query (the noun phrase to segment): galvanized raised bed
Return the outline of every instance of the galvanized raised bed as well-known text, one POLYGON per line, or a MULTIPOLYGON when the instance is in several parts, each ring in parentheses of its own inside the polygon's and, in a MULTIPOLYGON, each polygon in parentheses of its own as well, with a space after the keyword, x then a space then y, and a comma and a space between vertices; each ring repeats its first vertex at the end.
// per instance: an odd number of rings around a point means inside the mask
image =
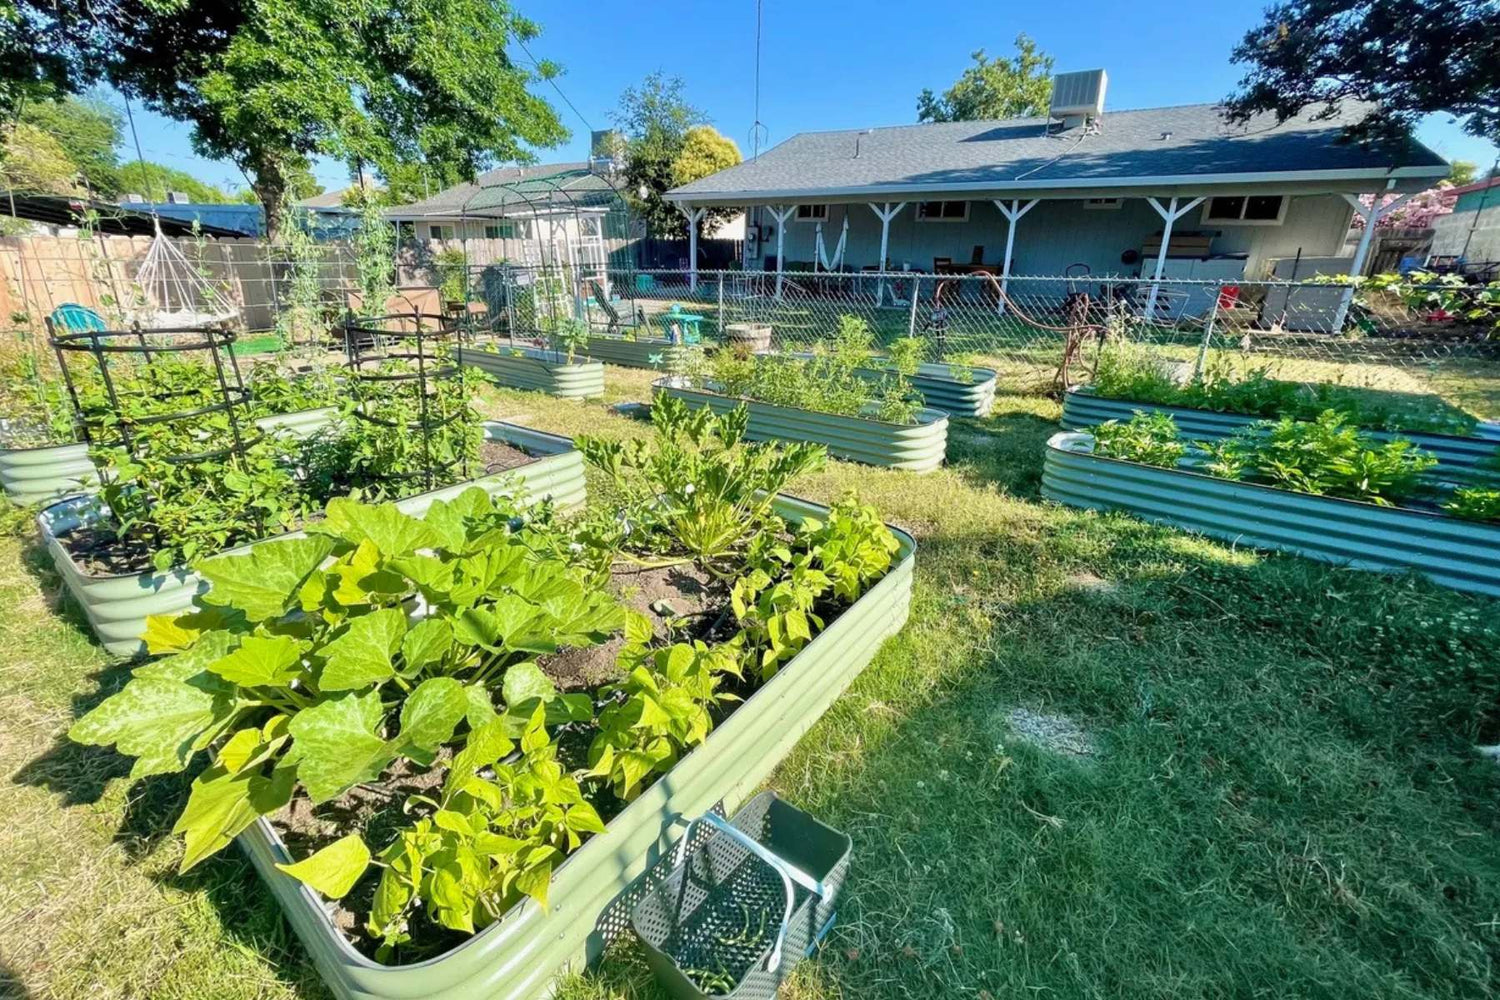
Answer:
MULTIPOLYGON (((987 416, 992 409, 996 391, 998 372, 989 368, 960 366, 937 362, 921 364, 915 374, 908 379, 922 395, 926 405, 942 410, 955 417, 972 418, 987 416), (959 369, 969 372, 969 381, 965 381, 955 374, 959 369)), ((857 370, 859 375, 871 380, 878 380, 888 375, 888 371, 873 368, 857 370)), ((814 356, 807 352, 796 352, 789 356, 806 359, 814 356)))
POLYGON ((654 382, 654 394, 678 397, 692 406, 706 407, 721 415, 744 403, 749 411, 748 437, 757 440, 802 441, 826 445, 830 455, 866 464, 918 472, 930 472, 942 466, 945 456, 949 417, 945 411, 924 407, 912 425, 887 423, 876 419, 830 414, 731 397, 706 389, 683 377, 668 377, 654 382))
POLYGON ((88 445, 75 443, 27 449, 0 449, 0 482, 7 497, 17 505, 28 505, 88 491, 97 486, 97 472, 88 454, 88 445))
MULTIPOLYGON (((1100 397, 1089 388, 1077 388, 1066 392, 1061 424, 1066 430, 1084 430, 1109 420, 1128 421, 1136 410, 1148 413, 1165 413, 1172 416, 1183 438, 1195 440, 1219 440, 1230 436, 1264 418, 1217 412, 1203 409, 1163 406, 1100 397)), ((1393 433, 1373 430, 1364 432, 1374 439, 1384 441, 1401 437, 1432 453, 1439 460, 1439 469, 1448 478, 1466 480, 1474 476, 1476 464, 1495 455, 1500 446, 1500 436, 1462 436, 1415 432, 1393 433)))
POLYGON ((681 361, 686 352, 684 346, 665 339, 655 338, 628 340, 621 337, 595 334, 589 338, 587 350, 592 359, 628 367, 664 370, 670 370, 681 361))
MULTIPOLYGON (((630 907, 647 886, 636 881, 649 867, 662 876, 670 864, 658 865, 682 833, 686 821, 721 803, 731 811, 745 800, 872 659, 881 644, 904 625, 910 606, 915 550, 914 539, 893 527, 902 549, 890 572, 822 632, 667 774, 646 790, 555 871, 549 893, 549 912, 528 898, 479 934, 438 957, 406 966, 382 966, 360 954, 332 923, 323 902, 309 889, 273 867, 290 859, 272 826, 262 818, 238 839, 282 906, 284 914, 334 994, 342 1000, 527 1000, 545 995, 556 974, 597 958, 604 946, 628 928, 630 907)), ((790 521, 823 514, 827 508, 783 496, 776 507, 790 521)))
MULTIPOLYGON (((21 449, 0 449, 0 483, 8 498, 18 504, 27 505, 92 491, 98 487, 97 470, 89 456, 87 444, 74 443, 39 448, 21 449)), ((323 408, 261 418, 255 422, 264 429, 283 428, 298 437, 306 437, 329 422, 337 413, 336 408, 323 408)))
POLYGON ((1463 520, 1437 512, 1379 506, 1361 502, 1297 493, 1267 486, 1226 480, 1184 469, 1166 469, 1095 455, 1092 434, 1062 431, 1047 442, 1041 491, 1045 497, 1076 507, 1127 511, 1149 520, 1181 527, 1239 544, 1291 552, 1360 569, 1399 573, 1414 569, 1446 587, 1500 597, 1500 524, 1463 520))
MULTIPOLYGON (((116 656, 131 656, 145 649, 140 639, 147 615, 168 614, 186 609, 204 585, 200 577, 187 566, 130 575, 97 576, 86 573, 71 557, 58 536, 79 526, 107 516, 98 497, 82 496, 56 503, 37 516, 42 538, 66 587, 83 610, 105 649, 116 656)), ((584 466, 581 454, 572 448, 572 440, 497 421, 487 421, 483 426, 487 438, 515 445, 535 455, 546 456, 515 469, 409 497, 397 503, 407 513, 420 514, 437 499, 450 499, 474 485, 498 493, 515 477, 521 480, 528 496, 535 499, 551 496, 560 507, 581 504, 585 496, 584 466)))
POLYGON ((564 398, 582 398, 600 396, 604 390, 604 367, 599 360, 581 359, 569 365, 553 351, 527 347, 474 348, 465 346, 455 349, 455 357, 462 363, 472 365, 482 371, 498 384, 513 388, 541 391, 564 398))

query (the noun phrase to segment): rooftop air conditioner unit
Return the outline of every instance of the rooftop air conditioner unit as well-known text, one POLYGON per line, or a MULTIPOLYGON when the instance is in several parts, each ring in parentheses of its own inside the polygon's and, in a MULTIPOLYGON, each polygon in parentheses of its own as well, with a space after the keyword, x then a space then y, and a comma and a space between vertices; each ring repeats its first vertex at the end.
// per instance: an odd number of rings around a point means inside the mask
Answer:
POLYGON ((191 199, 187 193, 179 191, 173 191, 168 193, 168 202, 171 204, 191 204, 191 199))
POLYGON ((1104 69, 1091 70, 1063 73, 1054 76, 1049 116, 1065 120, 1102 116, 1107 85, 1107 75, 1104 69))
POLYGON ((145 200, 144 196, 138 193, 127 193, 124 197, 124 202, 128 204, 144 204, 145 200))

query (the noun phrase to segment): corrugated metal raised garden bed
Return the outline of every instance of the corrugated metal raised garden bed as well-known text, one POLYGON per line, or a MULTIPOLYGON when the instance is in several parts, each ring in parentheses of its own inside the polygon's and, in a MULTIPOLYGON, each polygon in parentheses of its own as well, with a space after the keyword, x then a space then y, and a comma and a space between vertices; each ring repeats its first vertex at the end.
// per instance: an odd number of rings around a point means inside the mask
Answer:
MULTIPOLYGON (((1265 418, 1193 408, 1176 407, 1105 398, 1086 387, 1071 389, 1066 393, 1061 421, 1062 428, 1070 431, 1085 430, 1109 420, 1128 421, 1136 410, 1145 413, 1164 413, 1172 417, 1183 437, 1196 440, 1219 440, 1230 437, 1265 418)), ((1472 477, 1477 464, 1496 455, 1500 447, 1500 432, 1490 436, 1463 436, 1410 431, 1392 432, 1371 430, 1363 432, 1376 441, 1383 442, 1399 437, 1409 440, 1438 459, 1440 472, 1452 478, 1465 479, 1472 477)))
MULTIPOLYGON (((188 566, 129 575, 92 576, 76 563, 59 536, 108 516, 97 497, 85 496, 59 502, 43 510, 37 518, 43 540, 66 587, 85 612, 91 626, 105 648, 117 656, 133 656, 145 648, 140 639, 148 616, 183 611, 206 585, 188 566)), ((584 502, 584 462, 570 440, 499 421, 486 421, 483 426, 486 439, 509 443, 539 458, 517 469, 418 494, 397 502, 406 513, 419 514, 436 500, 452 498, 471 486, 479 486, 493 493, 504 490, 517 479, 530 498, 551 497, 561 507, 575 506, 584 502)), ((308 411, 325 413, 324 420, 334 411, 308 411)))
POLYGON ((655 395, 676 397, 695 407, 706 407, 721 415, 743 404, 749 412, 748 437, 755 440, 776 440, 824 444, 832 456, 866 464, 917 472, 929 472, 940 468, 945 458, 949 414, 937 408, 922 408, 913 424, 895 424, 869 418, 819 412, 729 397, 679 375, 654 382, 655 395))
POLYGON ((629 340, 619 336, 594 334, 588 341, 588 353, 592 359, 628 367, 665 370, 670 370, 681 361, 686 352, 684 346, 665 339, 655 338, 629 340))
MULTIPOLYGON (((988 415, 993 406, 999 374, 993 369, 933 362, 921 364, 909 381, 922 395, 927 405, 947 412, 951 417, 976 418, 988 415)), ((876 368, 858 370, 860 375, 873 381, 889 377, 889 372, 876 368)), ((802 358, 813 357, 808 352, 797 352, 790 356, 802 358)))
POLYGON ((604 391, 604 369, 601 361, 580 358, 569 364, 558 352, 531 347, 498 345, 492 348, 454 347, 454 357, 461 363, 471 365, 481 370, 499 385, 518 389, 540 391, 564 398, 584 398, 601 396, 604 391))
POLYGON ((1151 521, 1169 524, 1239 544, 1284 551, 1360 569, 1390 572, 1416 571, 1447 587, 1500 597, 1500 524, 1459 519, 1436 511, 1384 506, 1217 478, 1184 468, 1168 469, 1093 454, 1094 438, 1088 433, 1061 432, 1047 441, 1041 490, 1047 498, 1076 507, 1127 511, 1151 521))
MULTIPOLYGON (((721 804, 731 810, 746 799, 846 687, 867 666, 884 640, 903 627, 909 610, 915 554, 914 539, 893 527, 900 549, 889 571, 708 734, 706 741, 687 754, 553 871, 547 911, 528 898, 476 935, 437 957, 409 965, 384 966, 363 955, 335 925, 321 897, 275 867, 291 858, 273 827, 262 818, 238 839, 266 881, 332 992, 344 1000, 478 1000, 528 1000, 545 995, 557 973, 597 957, 606 944, 628 928, 630 906, 651 880, 665 874, 672 846, 687 820, 721 804)), ((776 510, 790 522, 824 515, 825 507, 782 496, 776 510)))

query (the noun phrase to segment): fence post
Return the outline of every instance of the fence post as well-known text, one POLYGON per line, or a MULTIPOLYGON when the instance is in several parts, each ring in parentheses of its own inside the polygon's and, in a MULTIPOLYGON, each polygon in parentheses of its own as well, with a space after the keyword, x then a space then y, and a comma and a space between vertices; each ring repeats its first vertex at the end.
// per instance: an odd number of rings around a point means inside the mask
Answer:
POLYGON ((721 344, 724 340, 724 323, 723 319, 724 307, 724 274, 721 269, 717 275, 717 299, 716 322, 717 339, 721 344))
POLYGON ((1214 289, 1212 306, 1206 322, 1203 336, 1195 362, 1193 375, 1195 380, 1201 377, 1206 360, 1206 355, 1213 335, 1223 290, 1223 285, 1221 281, 1214 289))
POLYGON ((515 335, 515 322, 513 270, 508 267, 503 270, 504 280, 504 288, 508 338, 513 346, 515 335))
POLYGON ((908 337, 914 337, 918 300, 920 295, 921 279, 920 274, 914 274, 910 294, 910 304, 908 322, 908 337))

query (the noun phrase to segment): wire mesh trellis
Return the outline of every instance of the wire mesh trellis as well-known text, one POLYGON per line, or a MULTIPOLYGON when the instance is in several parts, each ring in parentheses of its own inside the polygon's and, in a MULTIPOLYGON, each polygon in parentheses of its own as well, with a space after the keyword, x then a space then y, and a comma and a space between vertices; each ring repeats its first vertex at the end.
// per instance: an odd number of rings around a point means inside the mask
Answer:
MULTIPOLYGON (((1003 386, 1014 392, 1053 391, 1065 352, 1071 349, 1070 381, 1086 381, 1101 344, 1125 339, 1142 345, 1187 374, 1225 364, 1240 372, 1263 367, 1274 377, 1311 383, 1335 383, 1397 393, 1432 396, 1484 420, 1500 419, 1500 335, 1485 321, 1466 322, 1408 306, 1394 297, 1358 296, 1338 323, 1349 289, 1317 282, 1224 282, 1053 276, 1010 276, 1004 285, 985 277, 915 273, 787 273, 778 297, 774 272, 700 271, 695 289, 686 270, 612 270, 612 296, 606 302, 590 296, 576 310, 594 337, 673 338, 684 331, 683 314, 706 342, 722 342, 731 324, 768 325, 776 348, 801 350, 832 335, 842 314, 865 318, 881 344, 903 337, 922 338, 929 360, 961 358, 997 369, 1003 386)), ((523 315, 512 315, 515 337, 535 335, 523 315)), ((511 281, 526 281, 527 269, 513 269, 511 281)))

